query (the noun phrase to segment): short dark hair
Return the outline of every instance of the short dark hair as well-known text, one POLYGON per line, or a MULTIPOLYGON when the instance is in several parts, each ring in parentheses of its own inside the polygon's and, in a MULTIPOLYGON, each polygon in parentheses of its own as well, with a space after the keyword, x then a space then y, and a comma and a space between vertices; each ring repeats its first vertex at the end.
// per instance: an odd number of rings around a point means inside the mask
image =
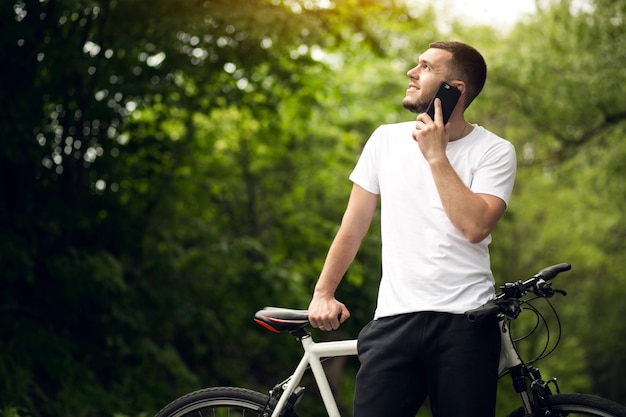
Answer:
POLYGON ((487 68, 486 63, 482 55, 474 48, 464 43, 455 41, 438 41, 430 43, 429 47, 448 51, 453 55, 448 66, 449 77, 461 80, 465 82, 467 87, 467 97, 465 107, 467 108, 472 101, 477 97, 484 87, 487 75, 487 68))

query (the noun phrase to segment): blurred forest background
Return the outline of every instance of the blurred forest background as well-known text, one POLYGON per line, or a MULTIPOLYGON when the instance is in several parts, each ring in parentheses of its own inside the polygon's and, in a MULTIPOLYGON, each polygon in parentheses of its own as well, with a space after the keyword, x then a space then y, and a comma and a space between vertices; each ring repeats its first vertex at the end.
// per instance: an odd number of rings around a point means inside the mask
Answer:
MULTIPOLYGON (((405 74, 431 40, 456 39, 475 45, 485 56, 490 69, 486 88, 466 116, 513 142, 518 150, 519 175, 509 210, 493 235, 493 269, 499 283, 528 277, 547 265, 568 261, 574 268, 554 282, 570 295, 556 300, 565 332, 557 353, 541 364, 545 377, 558 376, 562 390, 595 393, 626 404, 626 302, 626 94, 626 0, 538 1, 538 12, 507 31, 459 22, 439 29, 433 9, 390 0, 0 0, 0 140, 0 416, 150 416, 178 395, 209 385, 240 385, 264 392, 294 369, 300 348, 288 335, 272 335, 252 322, 253 313, 267 304, 305 309, 327 250, 343 212, 351 185, 347 178, 368 136, 378 124, 414 119, 400 104, 407 82, 405 74)), ((380 270, 379 234, 373 227, 337 295, 354 314, 341 330, 318 338, 352 338, 372 315, 380 270)), ((328 363, 346 415, 350 415, 354 362, 328 363)), ((518 405, 508 384, 501 389, 498 408, 504 411, 518 405)), ((323 415, 310 392, 301 403, 300 415, 323 415)), ((521 348, 532 352, 544 342, 538 339, 521 348)))

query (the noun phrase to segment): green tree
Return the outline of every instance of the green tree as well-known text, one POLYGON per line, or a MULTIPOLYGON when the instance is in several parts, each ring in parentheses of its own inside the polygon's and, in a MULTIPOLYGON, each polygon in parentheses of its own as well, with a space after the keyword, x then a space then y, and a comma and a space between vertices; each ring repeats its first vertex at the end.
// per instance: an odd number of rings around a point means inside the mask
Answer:
POLYGON ((516 189, 507 220, 498 232, 508 237, 496 250, 496 267, 502 280, 521 278, 546 265, 561 262, 572 262, 573 270, 563 276, 555 286, 568 290, 571 294, 559 303, 566 340, 556 356, 545 365, 560 377, 563 389, 593 392, 624 403, 626 396, 618 380, 624 371, 624 327, 617 324, 624 313, 619 300, 623 297, 626 284, 621 273, 623 267, 624 189, 620 160, 624 158, 623 134, 626 123, 626 100, 615 86, 624 76, 626 45, 622 23, 626 2, 595 1, 578 8, 575 2, 559 1, 540 11, 535 18, 524 24, 519 24, 495 54, 490 105, 487 111, 506 137, 514 141, 518 149, 519 167, 516 189))
MULTIPOLYGON (((265 390, 291 370, 298 355, 297 345, 253 327, 252 314, 266 303, 304 309, 345 205, 350 185, 347 178, 366 139, 377 124, 413 118, 400 107, 405 73, 428 42, 439 37, 431 11, 416 13, 397 1, 346 0, 333 2, 246 0, 180 2, 48 0, 30 2, 5 0, 0 7, 0 50, 5 60, 0 95, 0 132, 6 145, 0 148, 0 249, 0 406, 38 416, 151 413, 177 395, 202 386, 232 384, 265 390)), ((505 35, 486 28, 455 25, 452 35, 479 46, 490 64, 490 80, 484 93, 469 112, 472 118, 517 144, 520 166, 515 196, 494 237, 493 264, 499 281, 522 278, 549 264, 569 260, 575 268, 557 283, 571 294, 558 303, 566 326, 563 353, 546 362, 547 369, 562 378, 563 389, 595 392, 626 402, 619 380, 624 368, 622 313, 624 232, 624 99, 616 86, 623 77, 625 46, 623 30, 624 1, 597 0, 581 10, 559 1, 505 35)), ((371 315, 380 269, 378 232, 374 226, 338 295, 349 304, 354 316, 337 337, 354 336, 371 315)), ((351 378, 343 380, 343 408, 350 410, 351 378)))
MULTIPOLYGON (((337 186, 336 176, 319 169, 321 165, 345 174, 372 123, 359 123, 345 130, 326 121, 333 98, 357 96, 354 80, 344 86, 333 82, 334 63, 346 48, 361 48, 365 57, 376 59, 385 53, 394 21, 386 22, 389 16, 399 17, 399 26, 416 23, 395 3, 348 2, 329 9, 302 2, 179 2, 111 1, 90 2, 51 0, 34 3, 16 2, 2 6, 2 49, 9 58, 0 101, 5 108, 0 125, 8 143, 2 150, 2 262, 1 330, 7 342, 0 346, 1 403, 25 408, 34 415, 93 415, 154 411, 175 395, 203 385, 267 383, 279 370, 260 360, 271 340, 254 331, 235 332, 264 303, 291 305, 307 303, 310 286, 342 209, 345 190, 337 186), (248 352, 246 346, 257 346, 261 352, 248 352)), ((352 72, 367 63, 360 55, 352 72)), ((345 113, 343 119, 355 124, 355 118, 345 113)), ((353 289, 362 281, 356 273, 353 289)), ((287 350, 281 361, 295 355, 287 350)))

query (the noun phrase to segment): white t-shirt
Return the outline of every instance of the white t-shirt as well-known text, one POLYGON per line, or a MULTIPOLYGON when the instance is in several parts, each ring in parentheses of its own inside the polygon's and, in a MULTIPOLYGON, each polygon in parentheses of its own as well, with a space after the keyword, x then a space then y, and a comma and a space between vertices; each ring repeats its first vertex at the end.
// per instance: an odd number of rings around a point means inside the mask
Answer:
MULTIPOLYGON (((494 281, 490 266, 488 246, 491 241, 491 236, 476 244, 471 244, 451 222, 445 212, 433 179, 430 167, 411 134, 415 121, 381 126, 370 137, 354 170, 350 176, 351 181, 368 191, 381 195, 382 272, 375 318, 420 311, 436 311, 460 314, 486 303, 494 294, 494 281)), ((476 124, 470 134, 447 145, 446 154, 462 182, 474 192, 493 195, 502 199, 507 205, 512 192, 516 170, 515 150, 512 144, 476 124)))

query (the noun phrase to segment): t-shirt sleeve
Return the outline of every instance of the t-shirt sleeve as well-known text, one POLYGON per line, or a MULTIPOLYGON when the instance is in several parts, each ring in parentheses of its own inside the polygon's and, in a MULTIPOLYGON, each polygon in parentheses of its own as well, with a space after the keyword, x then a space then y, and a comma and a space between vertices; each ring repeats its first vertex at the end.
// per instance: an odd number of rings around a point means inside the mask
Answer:
POLYGON ((380 143, 381 137, 379 128, 372 133, 366 144, 354 169, 349 177, 351 181, 367 191, 374 194, 380 194, 380 189, 378 177, 378 173, 380 164, 380 143))
POLYGON ((516 155, 514 146, 509 141, 502 141, 497 146, 493 146, 484 156, 482 161, 478 168, 474 174, 470 188, 474 193, 489 194, 500 198, 508 205, 512 192, 515 180, 516 170, 516 155))

